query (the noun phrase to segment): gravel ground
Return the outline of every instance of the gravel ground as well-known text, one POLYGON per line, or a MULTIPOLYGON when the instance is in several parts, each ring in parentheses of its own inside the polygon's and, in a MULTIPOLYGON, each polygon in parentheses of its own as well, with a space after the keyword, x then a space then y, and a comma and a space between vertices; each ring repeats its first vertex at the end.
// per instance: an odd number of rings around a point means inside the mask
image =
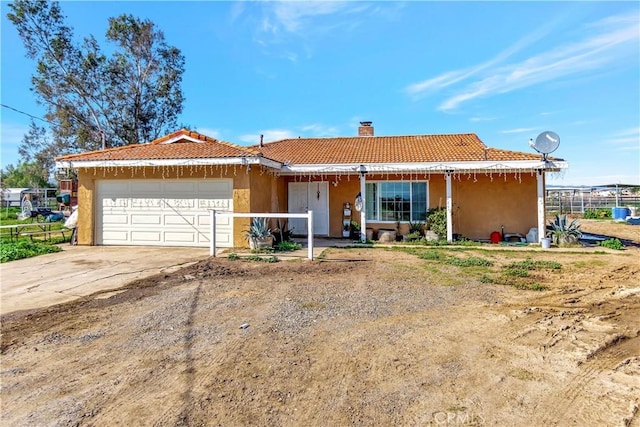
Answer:
POLYGON ((320 261, 290 261, 271 264, 210 258, 178 271, 135 282, 104 299, 100 293, 71 303, 2 316, 1 371, 2 425, 22 426, 45 425, 224 425, 639 425, 640 385, 640 249, 631 246, 624 250, 554 250, 415 248, 410 252, 394 249, 328 249, 320 261), (528 277, 505 280, 501 273, 513 261, 558 262, 562 268, 531 270, 528 277), (446 262, 452 258, 467 259, 472 257, 491 261, 491 267, 459 267, 446 262), (516 283, 535 285, 546 290, 517 289, 516 283))

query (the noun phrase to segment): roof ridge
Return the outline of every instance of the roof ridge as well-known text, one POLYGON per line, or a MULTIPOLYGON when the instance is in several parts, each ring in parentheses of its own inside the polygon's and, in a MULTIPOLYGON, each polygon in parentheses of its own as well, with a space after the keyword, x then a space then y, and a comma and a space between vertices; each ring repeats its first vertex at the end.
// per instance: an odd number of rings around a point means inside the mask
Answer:
MULTIPOLYGON (((305 137, 295 137, 263 142, 262 145, 278 143, 295 140, 325 140, 349 138, 347 139, 361 138, 365 140, 384 138, 395 138, 418 137, 439 137, 462 136, 472 136, 478 139, 482 144, 486 146, 482 140, 474 132, 468 132, 466 133, 453 133, 431 134, 420 134, 398 135, 384 135, 362 136, 358 135, 342 136, 305 137)), ((254 144, 249 147, 260 147, 260 144, 254 144)))
POLYGON ((148 144, 152 145, 156 145, 161 144, 165 142, 180 136, 184 136, 196 139, 205 142, 217 142, 217 139, 189 129, 184 128, 148 142, 148 144))
POLYGON ((232 148, 239 149, 237 150, 247 152, 255 156, 262 156, 262 154, 260 151, 253 149, 249 146, 241 146, 237 144, 233 143, 227 141, 217 140, 218 143, 226 145, 232 148))
POLYGON ((134 143, 122 146, 114 147, 103 149, 94 150, 78 153, 68 154, 61 156, 55 158, 56 160, 74 156, 91 154, 99 152, 111 152, 129 149, 144 145, 147 143, 134 143))

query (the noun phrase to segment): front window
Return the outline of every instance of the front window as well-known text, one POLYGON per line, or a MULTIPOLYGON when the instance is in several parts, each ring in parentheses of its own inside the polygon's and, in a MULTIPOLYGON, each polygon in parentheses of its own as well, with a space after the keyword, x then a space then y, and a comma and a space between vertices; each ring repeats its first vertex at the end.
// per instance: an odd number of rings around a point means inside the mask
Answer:
POLYGON ((428 207, 428 194, 426 182, 384 181, 382 182, 371 182, 366 184, 366 219, 371 221, 394 222, 400 221, 404 222, 411 221, 425 221, 428 207))

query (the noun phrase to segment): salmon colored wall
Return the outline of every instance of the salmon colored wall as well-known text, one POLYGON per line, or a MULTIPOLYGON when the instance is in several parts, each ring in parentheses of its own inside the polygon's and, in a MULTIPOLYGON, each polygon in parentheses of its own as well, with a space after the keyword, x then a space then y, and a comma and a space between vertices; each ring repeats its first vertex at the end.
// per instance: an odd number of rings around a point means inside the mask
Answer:
MULTIPOLYGON (((286 197, 283 190, 282 180, 275 176, 264 171, 253 168, 250 174, 251 181, 250 186, 250 202, 251 208, 250 212, 262 213, 275 213, 286 212, 286 198, 283 209, 282 199, 286 197)), ((278 219, 270 219, 270 228, 275 229, 278 223, 278 219)), ((243 233, 241 237, 244 246, 249 246, 246 238, 243 233)), ((245 225, 242 230, 244 230, 251 224, 248 218, 245 225)), ((283 219, 279 221, 283 225, 283 219)))
MULTIPOLYGON (((500 231, 503 225, 505 232, 526 234, 530 228, 537 226, 537 187, 535 174, 523 173, 519 177, 512 174, 503 175, 493 174, 493 180, 482 172, 475 176, 459 175, 452 178, 453 216, 454 233, 472 239, 488 239, 491 231, 500 231)), ((248 175, 243 167, 219 167, 172 168, 141 168, 129 169, 107 170, 79 169, 78 174, 79 181, 78 192, 79 210, 78 245, 95 245, 95 233, 94 212, 96 179, 176 179, 177 174, 182 178, 233 178, 233 203, 235 212, 288 212, 288 182, 300 181, 300 177, 276 177, 254 166, 248 175)), ((353 205, 356 196, 360 190, 360 181, 358 176, 323 176, 329 183, 329 237, 342 237, 342 221, 343 205, 346 201, 352 204, 352 220, 360 223, 360 214, 353 205)), ((446 182, 443 175, 428 175, 429 208, 446 207, 446 182)), ((244 233, 251 220, 247 218, 235 218, 234 223, 234 246, 242 247, 248 245, 244 233)), ((401 175, 367 175, 367 181, 384 180, 401 180, 401 175)), ((397 224, 367 222, 367 227, 375 229, 395 229, 397 224)), ((401 233, 408 233, 408 224, 401 224, 401 233)), ((423 176, 418 176, 418 180, 423 180, 423 176)))
POLYGON ((343 223, 343 213, 344 203, 350 203, 351 207, 351 220, 360 223, 360 212, 354 208, 355 198, 360 191, 360 179, 356 176, 351 176, 348 178, 345 176, 341 176, 340 179, 333 177, 329 184, 329 233, 330 237, 342 237, 343 223), (333 186, 333 182, 337 182, 337 186, 333 186))
MULTIPOLYGON (((158 179, 174 179, 181 178, 188 179, 233 178, 233 203, 235 212, 250 212, 250 184, 251 180, 243 166, 221 166, 208 166, 204 167, 167 167, 163 168, 159 167, 132 168, 104 168, 96 169, 94 175, 94 169, 78 169, 78 245, 95 245, 95 230, 94 213, 95 205, 95 188, 97 180, 158 179)), ((234 246, 242 246, 247 243, 243 233, 250 219, 242 218, 234 218, 234 246)), ((260 168, 254 167, 251 172, 251 178, 255 174, 260 174, 260 168)))
POLYGON ((94 245, 94 216, 93 212, 95 189, 95 178, 92 172, 87 172, 79 171, 78 176, 78 214, 77 245, 94 245))
POLYGON ((452 179, 453 223, 454 232, 471 239, 489 239, 491 232, 500 231, 503 225, 505 233, 518 233, 526 235, 532 227, 537 227, 537 182, 535 174, 524 173, 517 177, 512 173, 500 176, 494 172, 493 177, 477 174, 475 183, 473 177, 462 176, 458 179, 452 179))
MULTIPOLYGON (((492 231, 501 231, 502 224, 506 233, 518 233, 526 235, 531 227, 537 227, 537 183, 535 174, 525 173, 518 175, 511 173, 501 175, 493 172, 493 179, 483 173, 478 173, 474 176, 462 175, 452 177, 453 233, 472 239, 488 239, 492 231)), ((425 177, 418 175, 417 181, 428 179, 429 209, 441 207, 446 208, 446 180, 444 174, 432 174, 425 177)), ((396 224, 367 221, 367 227, 375 230, 384 229, 396 229, 396 224)), ((401 176, 391 175, 367 175, 367 181, 402 180, 401 176)), ((401 235, 408 232, 408 223, 401 223, 400 228, 401 235)), ((356 220, 359 222, 359 213, 356 220)))

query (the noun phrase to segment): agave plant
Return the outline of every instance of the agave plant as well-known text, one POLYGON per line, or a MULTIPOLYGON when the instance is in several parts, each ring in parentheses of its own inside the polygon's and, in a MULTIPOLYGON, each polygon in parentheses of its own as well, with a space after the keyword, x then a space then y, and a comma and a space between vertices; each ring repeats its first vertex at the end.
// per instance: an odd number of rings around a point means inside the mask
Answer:
POLYGON ((266 245, 270 246, 273 242, 273 234, 271 229, 267 218, 253 218, 251 225, 249 229, 245 231, 245 235, 249 241, 251 247, 258 246, 264 241, 267 240, 266 245))
POLYGON ((547 230, 547 236, 550 237, 555 244, 560 245, 575 244, 582 235, 580 228, 580 224, 578 220, 573 218, 570 223, 567 215, 556 215, 555 220, 549 223, 547 230))

